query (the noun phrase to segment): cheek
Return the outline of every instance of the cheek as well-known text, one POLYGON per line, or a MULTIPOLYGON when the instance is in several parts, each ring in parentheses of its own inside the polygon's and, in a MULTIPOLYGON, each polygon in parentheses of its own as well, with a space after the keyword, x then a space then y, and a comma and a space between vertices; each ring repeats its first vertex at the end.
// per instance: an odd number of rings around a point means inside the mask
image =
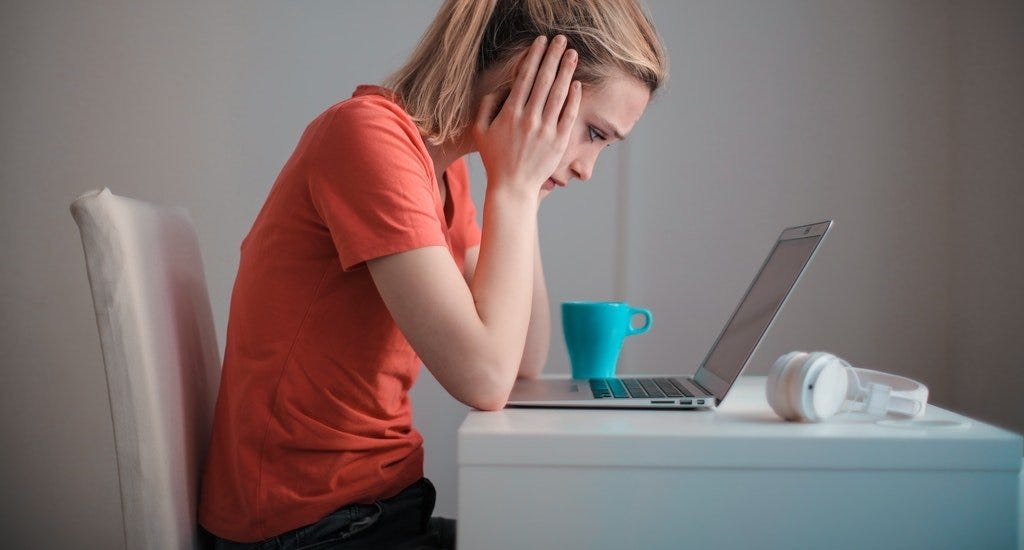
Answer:
POLYGON ((576 156, 578 151, 578 145, 574 143, 570 142, 559 164, 563 168, 569 165, 576 156))
POLYGON ((581 121, 582 117, 578 117, 574 125, 569 138, 569 143, 560 163, 560 168, 565 168, 581 155, 586 154, 588 147, 594 145, 588 141, 586 125, 581 121))

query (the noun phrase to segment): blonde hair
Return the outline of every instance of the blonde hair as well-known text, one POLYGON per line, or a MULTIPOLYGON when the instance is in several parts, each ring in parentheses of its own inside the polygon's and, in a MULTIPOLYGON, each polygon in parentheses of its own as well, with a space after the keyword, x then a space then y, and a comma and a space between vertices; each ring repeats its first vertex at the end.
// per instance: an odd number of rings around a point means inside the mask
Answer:
POLYGON ((460 135, 473 117, 474 86, 482 72, 495 67, 509 69, 517 54, 530 45, 538 35, 566 35, 569 47, 578 51, 579 59, 574 78, 587 85, 597 86, 617 71, 634 77, 647 86, 652 94, 664 83, 668 71, 666 54, 650 20, 636 0, 446 0, 410 58, 404 66, 386 80, 384 86, 393 91, 429 142, 440 145, 460 135))

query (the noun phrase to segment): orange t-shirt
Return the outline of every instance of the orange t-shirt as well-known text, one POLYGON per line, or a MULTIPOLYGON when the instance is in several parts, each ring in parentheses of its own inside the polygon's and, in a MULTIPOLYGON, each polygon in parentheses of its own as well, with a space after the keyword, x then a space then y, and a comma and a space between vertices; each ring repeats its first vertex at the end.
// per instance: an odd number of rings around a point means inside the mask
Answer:
POLYGON ((370 259, 427 246, 447 246, 461 272, 466 250, 481 242, 464 159, 446 170, 450 208, 447 218, 431 160, 417 128, 402 107, 387 98, 382 88, 361 85, 350 99, 332 106, 310 123, 278 177, 241 248, 240 264, 232 295, 223 370, 201 493, 200 523, 218 536, 240 542, 254 542, 316 521, 341 506, 391 497, 423 476, 422 436, 413 428, 409 393, 422 364, 386 308, 364 263, 370 259))

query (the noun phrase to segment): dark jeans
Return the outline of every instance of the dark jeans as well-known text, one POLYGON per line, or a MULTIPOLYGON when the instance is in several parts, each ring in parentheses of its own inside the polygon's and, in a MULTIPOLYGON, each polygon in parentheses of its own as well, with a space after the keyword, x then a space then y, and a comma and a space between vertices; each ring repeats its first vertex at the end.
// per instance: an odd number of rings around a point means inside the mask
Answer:
POLYGON ((436 497, 435 489, 429 480, 422 478, 394 497, 371 504, 356 504, 343 507, 312 524, 254 543, 237 543, 216 537, 216 550, 255 550, 398 549, 449 550, 455 548, 455 520, 431 517, 436 497))

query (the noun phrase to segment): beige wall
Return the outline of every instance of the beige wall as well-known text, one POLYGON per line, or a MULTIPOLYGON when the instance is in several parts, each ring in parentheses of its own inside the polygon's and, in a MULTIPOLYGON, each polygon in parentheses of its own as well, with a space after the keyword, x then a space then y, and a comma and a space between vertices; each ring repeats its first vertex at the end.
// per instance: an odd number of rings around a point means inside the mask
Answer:
POLYGON ((653 104, 631 144, 629 290, 640 301, 658 304, 660 324, 633 350, 637 365, 695 368, 717 336, 783 226, 834 218, 835 227, 747 371, 764 375, 775 358, 790 349, 830 350, 862 366, 901 373, 920 379, 933 389, 937 402, 948 402, 947 364, 950 194, 951 186, 949 100, 949 22, 947 9, 930 2, 692 2, 680 6, 667 0, 653 4, 672 57, 673 78, 667 93, 653 104))
MULTIPOLYGON (((672 54, 673 78, 625 145, 608 151, 591 183, 556 192, 541 212, 541 231, 552 304, 571 298, 623 298, 655 309, 655 329, 627 344, 623 371, 693 372, 782 226, 833 217, 838 224, 750 368, 762 374, 775 356, 791 348, 829 349, 867 366, 913 375, 930 385, 937 403, 1024 432, 1020 347, 1024 250, 1016 240, 1024 227, 1014 208, 1024 196, 1024 79, 1020 2, 682 2, 650 0, 651 10, 672 54)), ((440 2, 196 2, 189 5, 100 0, 91 3, 35 2, 4 6, 0 20, 0 175, 5 199, 0 205, 0 328, 4 356, 0 376, 0 519, 9 546, 45 542, 104 548, 122 545, 109 409, 81 247, 67 206, 79 192, 108 185, 117 193, 187 207, 197 223, 221 343, 240 241, 307 121, 362 82, 377 81, 404 59, 440 2)), ((427 473, 439 486, 438 513, 455 514, 455 431, 466 409, 449 399, 425 371, 414 391, 417 424, 427 439, 427 473)), ((567 373, 565 349, 556 333, 549 369, 567 373)), ((475 195, 482 198, 482 170, 474 160, 475 195)))
POLYGON ((954 185, 952 191, 951 248, 953 252, 949 360, 954 407, 1024 434, 1024 318, 1024 135, 1024 2, 1001 2, 961 2, 954 5, 951 49, 955 71, 951 82, 952 104, 954 185))

